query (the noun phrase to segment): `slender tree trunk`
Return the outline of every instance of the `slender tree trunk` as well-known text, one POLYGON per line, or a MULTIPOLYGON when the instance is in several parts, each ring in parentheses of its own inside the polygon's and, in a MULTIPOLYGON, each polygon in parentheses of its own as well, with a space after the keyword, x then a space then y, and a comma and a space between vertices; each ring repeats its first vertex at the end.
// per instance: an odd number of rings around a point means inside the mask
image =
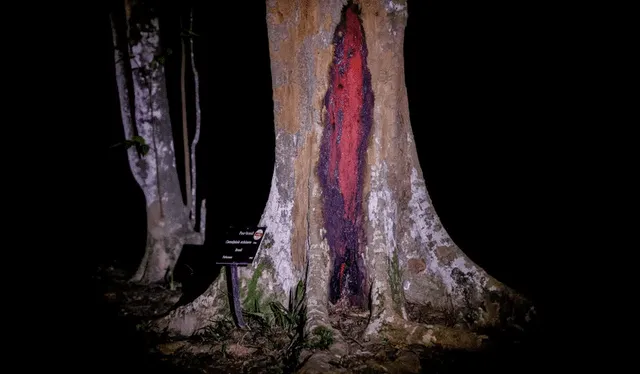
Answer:
MULTIPOLYGON (((188 131, 186 83, 186 48, 184 38, 184 36, 181 36, 181 72, 180 76, 181 80, 181 100, 182 122, 182 127, 184 156, 186 203, 186 205, 190 210, 194 196, 192 196, 191 179, 191 173, 188 131)), ((182 19, 180 23, 181 27, 181 33, 184 28, 182 28, 182 19)))
POLYGON ((177 173, 163 62, 164 57, 159 35, 159 21, 153 10, 134 0, 125 2, 125 20, 112 13, 112 25, 116 70, 116 78, 126 139, 130 139, 137 135, 143 138, 149 147, 148 153, 142 157, 133 147, 128 150, 129 165, 133 175, 145 195, 147 219, 147 243, 143 259, 131 280, 144 284, 163 282, 167 274, 173 270, 184 244, 203 242, 203 234, 194 231, 189 219, 190 206, 185 206, 177 173))
MULTIPOLYGON (((369 0, 346 6, 343 0, 322 0, 309 1, 269 0, 267 6, 276 136, 276 159, 269 198, 260 224, 268 227, 255 262, 241 271, 241 292, 245 306, 286 299, 299 280, 306 283, 307 333, 319 326, 329 327, 329 314, 339 306, 369 309, 370 322, 366 332, 369 337, 383 336, 404 342, 430 344, 446 341, 445 327, 421 325, 408 320, 405 306, 408 302, 436 308, 449 308, 461 318, 477 327, 496 324, 512 311, 502 306, 523 305, 523 314, 530 310, 527 302, 476 265, 453 243, 435 212, 426 189, 411 130, 404 73, 403 44, 407 12, 406 1, 369 0)), ((228 313, 227 299, 222 296, 225 278, 221 275, 203 295, 156 322, 156 327, 174 334, 189 335, 228 313)), ((332 350, 341 354, 339 335, 332 350)))
MULTIPOLYGON (((195 227, 196 219, 196 188, 197 184, 196 177, 196 147, 200 138, 201 122, 200 93, 199 76, 198 71, 196 66, 194 50, 194 38, 190 36, 190 60, 194 79, 195 113, 195 132, 191 147, 191 164, 190 168, 191 172, 191 205, 189 206, 191 213, 191 223, 192 227, 195 227)), ((204 241, 205 218, 206 219, 205 215, 201 214, 200 232, 204 241)), ((193 31, 194 16, 193 15, 193 7, 190 11, 189 26, 190 31, 193 31)), ((206 202, 203 198, 202 205, 202 210, 205 211, 205 204, 206 202)))

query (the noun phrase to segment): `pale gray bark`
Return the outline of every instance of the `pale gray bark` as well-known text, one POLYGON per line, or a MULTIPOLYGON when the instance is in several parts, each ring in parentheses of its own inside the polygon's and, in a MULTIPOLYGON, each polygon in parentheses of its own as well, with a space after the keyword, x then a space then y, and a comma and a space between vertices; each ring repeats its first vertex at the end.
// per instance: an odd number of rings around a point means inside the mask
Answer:
MULTIPOLYGON (((204 242, 202 232, 196 232, 189 219, 189 208, 184 204, 176 168, 174 146, 165 79, 164 66, 158 59, 162 54, 159 33, 159 22, 150 9, 142 8, 136 1, 126 3, 127 9, 125 26, 121 28, 112 13, 112 24, 116 77, 120 101, 122 119, 126 138, 130 139, 135 135, 141 136, 149 146, 149 152, 141 158, 133 147, 128 150, 129 166, 136 181, 144 193, 147 213, 147 243, 143 259, 131 280, 135 282, 146 284, 164 281, 167 274, 173 270, 184 244, 191 243, 196 244, 204 242), (150 12, 148 17, 141 12, 150 12), (120 38, 120 32, 127 36, 120 38)), ((203 201, 202 212, 201 229, 204 228, 206 206, 203 201)))
MULTIPOLYGON (((405 302, 450 308, 462 318, 472 315, 474 326, 495 325, 504 316, 500 306, 505 302, 523 306, 524 312, 531 311, 528 302, 473 263, 453 242, 442 225, 430 201, 420 167, 409 121, 407 96, 404 79, 403 43, 407 12, 405 1, 363 0, 361 4, 375 101, 373 125, 368 149, 363 202, 365 219, 366 247, 363 253, 370 287, 371 317, 367 332, 368 336, 398 331, 397 339, 426 344, 437 343, 445 333, 444 327, 420 325, 407 320, 405 302)), ((311 1, 268 0, 267 4, 276 138, 276 159, 269 198, 260 223, 268 228, 255 262, 241 272, 241 286, 245 298, 255 297, 248 288, 252 280, 260 287, 261 301, 278 300, 286 304, 286 298, 299 279, 306 282, 308 319, 306 330, 311 331, 318 326, 329 326, 329 308, 328 293, 331 262, 323 219, 322 196, 316 171, 322 132, 322 99, 327 89, 329 67, 332 57, 332 39, 345 0, 311 1)), ((213 292, 225 281, 221 276, 204 295, 157 322, 156 328, 167 329, 170 333, 188 335, 228 312, 222 305, 227 300, 212 300, 213 292)), ((477 343, 470 338, 470 346, 477 343)))
MULTIPOLYGON (((196 147, 200 139, 201 125, 200 91, 199 76, 195 61, 194 50, 194 40, 192 36, 190 39, 190 55, 192 71, 194 77, 195 111, 196 118, 194 139, 192 140, 190 157, 191 159, 191 193, 192 197, 190 211, 191 225, 195 228, 196 214, 196 189, 197 185, 196 172, 196 147)), ((190 28, 193 32, 193 9, 191 9, 190 16, 190 28)), ((200 224, 201 229, 199 230, 203 238, 205 237, 205 224, 200 224)), ((205 216, 201 214, 201 220, 205 220, 205 216)), ((205 202, 203 199, 202 206, 204 206, 205 202)))

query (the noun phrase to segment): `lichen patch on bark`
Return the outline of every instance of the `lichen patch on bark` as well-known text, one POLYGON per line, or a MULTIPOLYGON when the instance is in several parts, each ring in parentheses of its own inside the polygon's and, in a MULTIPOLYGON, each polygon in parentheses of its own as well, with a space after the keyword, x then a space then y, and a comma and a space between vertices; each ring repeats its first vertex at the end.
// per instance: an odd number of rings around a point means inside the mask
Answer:
POLYGON ((426 269, 426 265, 423 259, 412 258, 407 261, 407 265, 408 269, 411 273, 416 274, 420 273, 426 269))
POLYGON ((263 257, 270 259, 275 270, 275 274, 282 291, 286 293, 291 289, 298 279, 291 265, 291 240, 293 228, 293 223, 291 219, 293 208, 293 203, 292 199, 281 195, 282 188, 281 184, 286 182, 287 178, 293 178, 283 173, 278 173, 276 169, 272 178, 270 194, 264 212, 259 223, 267 227, 267 233, 271 239, 269 249, 262 245, 254 260, 254 264, 258 264, 263 257))
MULTIPOLYGON (((370 161, 369 180, 368 204, 367 209, 368 224, 371 229, 368 237, 371 243, 377 243, 374 247, 376 251, 380 251, 386 253, 390 258, 396 249, 395 224, 397 221, 397 205, 394 198, 395 194, 387 183, 387 176, 389 172, 385 162, 381 161, 375 164, 370 161)), ((379 148, 376 144, 374 147, 379 148)))
POLYGON ((450 266, 451 266, 453 262, 456 258, 457 257, 456 248, 451 246, 438 246, 435 250, 437 258, 444 264, 450 266))

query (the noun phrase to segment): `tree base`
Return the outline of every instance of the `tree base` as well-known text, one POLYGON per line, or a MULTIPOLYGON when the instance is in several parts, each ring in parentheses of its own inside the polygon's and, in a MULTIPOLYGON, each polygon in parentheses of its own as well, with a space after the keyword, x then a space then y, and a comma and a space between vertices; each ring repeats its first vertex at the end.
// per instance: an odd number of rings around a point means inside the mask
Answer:
POLYGON ((309 373, 386 372, 418 373, 425 371, 424 362, 433 353, 473 359, 473 354, 463 352, 478 352, 478 356, 482 356, 482 351, 491 344, 493 338, 471 330, 468 326, 449 320, 453 325, 420 322, 432 320, 445 323, 446 319, 437 319, 438 311, 410 304, 407 308, 407 319, 389 308, 374 309, 374 313, 363 309, 347 308, 343 304, 334 305, 329 303, 324 314, 315 314, 308 319, 304 329, 305 339, 290 338, 277 324, 266 325, 250 315, 247 320, 251 330, 242 330, 234 327, 228 307, 225 283, 226 278, 223 273, 206 292, 191 304, 177 308, 166 316, 155 321, 152 327, 155 332, 174 336, 202 335, 197 339, 179 340, 164 344, 162 348, 171 350, 177 347, 185 354, 192 352, 197 355, 207 352, 218 365, 240 365, 244 368, 276 363, 287 366, 292 372, 309 373), (244 351, 254 352, 245 356, 244 351))
POLYGON ((201 295, 189 304, 179 306, 171 311, 167 315, 155 320, 151 324, 150 328, 153 332, 166 334, 169 336, 182 336, 187 337, 197 334, 218 321, 230 318, 229 311, 229 306, 227 300, 227 289, 225 279, 225 269, 221 268, 220 274, 209 288, 201 295))
POLYGON ((302 352, 300 356, 298 373, 310 374, 321 373, 376 372, 392 372, 415 373, 426 372, 423 362, 426 358, 435 353, 456 356, 471 355, 475 352, 481 357, 490 337, 466 329, 441 325, 431 325, 405 320, 400 316, 389 313, 383 313, 384 317, 371 321, 366 313, 352 311, 339 315, 331 315, 331 329, 335 342, 326 350, 310 348, 302 352))

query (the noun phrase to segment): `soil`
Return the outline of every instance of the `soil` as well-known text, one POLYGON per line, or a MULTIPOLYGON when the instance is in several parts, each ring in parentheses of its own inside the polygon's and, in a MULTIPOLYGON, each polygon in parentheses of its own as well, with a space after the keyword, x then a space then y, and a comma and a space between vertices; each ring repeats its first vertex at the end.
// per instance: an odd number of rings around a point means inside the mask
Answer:
MULTIPOLYGON (((347 346, 348 354, 339 358, 325 349, 331 341, 332 336, 319 336, 314 340, 303 341, 298 330, 285 324, 265 320, 259 313, 244 315, 249 329, 237 329, 231 318, 221 321, 189 338, 174 339, 149 332, 146 328, 149 321, 165 314, 181 302, 183 292, 180 283, 143 287, 129 284, 124 270, 111 266, 100 267, 95 276, 95 360, 100 363, 98 372, 213 373, 328 373, 459 373, 472 371, 503 372, 537 372, 546 361, 539 331, 524 331, 518 328, 481 332, 487 336, 481 348, 474 350, 458 350, 418 345, 395 345, 383 340, 376 342, 361 339, 368 322, 368 313, 362 310, 331 308, 331 326, 340 331, 347 346)), ((448 317, 410 304, 407 311, 413 321, 447 324, 448 317)))

